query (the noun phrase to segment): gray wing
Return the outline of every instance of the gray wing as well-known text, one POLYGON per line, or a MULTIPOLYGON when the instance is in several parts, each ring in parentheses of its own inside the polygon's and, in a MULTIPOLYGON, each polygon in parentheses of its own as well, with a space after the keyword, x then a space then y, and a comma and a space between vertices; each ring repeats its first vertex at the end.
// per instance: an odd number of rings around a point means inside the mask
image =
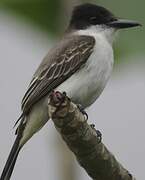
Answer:
POLYGON ((91 54, 93 50, 95 42, 94 38, 90 36, 74 36, 76 37, 67 38, 62 42, 51 51, 49 53, 44 59, 37 70, 22 100, 22 107, 23 113, 27 113, 36 102, 49 93, 63 82, 79 69, 86 62, 88 58, 91 54))

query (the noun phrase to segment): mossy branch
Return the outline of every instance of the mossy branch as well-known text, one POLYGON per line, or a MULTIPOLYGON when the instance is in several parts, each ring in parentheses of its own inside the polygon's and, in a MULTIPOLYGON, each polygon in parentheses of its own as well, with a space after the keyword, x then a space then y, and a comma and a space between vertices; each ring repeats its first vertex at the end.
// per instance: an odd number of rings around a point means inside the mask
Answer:
POLYGON ((68 146, 68 147, 75 155, 78 162, 86 171, 90 177, 94 180, 135 180, 131 174, 117 161, 113 154, 108 151, 108 150, 102 142, 100 142, 100 137, 94 126, 89 125, 84 116, 80 111, 76 105, 72 102, 70 100, 67 96, 58 92, 54 92, 49 96, 48 107, 48 112, 53 121, 56 128, 68 146))

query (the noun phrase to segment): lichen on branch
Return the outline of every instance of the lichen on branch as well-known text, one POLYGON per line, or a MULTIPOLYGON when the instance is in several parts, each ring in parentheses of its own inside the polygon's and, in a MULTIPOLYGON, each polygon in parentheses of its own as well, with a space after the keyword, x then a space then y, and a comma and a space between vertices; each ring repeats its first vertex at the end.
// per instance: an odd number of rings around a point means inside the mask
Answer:
POLYGON ((67 97, 65 93, 56 92, 52 92, 49 98, 48 103, 48 111, 49 115, 53 121, 55 126, 57 130, 60 134, 70 150, 74 153, 78 162, 86 171, 90 177, 94 180, 135 180, 131 174, 118 162, 114 156, 106 147, 100 140, 101 140, 100 136, 94 126, 88 124, 88 122, 77 106, 67 97))

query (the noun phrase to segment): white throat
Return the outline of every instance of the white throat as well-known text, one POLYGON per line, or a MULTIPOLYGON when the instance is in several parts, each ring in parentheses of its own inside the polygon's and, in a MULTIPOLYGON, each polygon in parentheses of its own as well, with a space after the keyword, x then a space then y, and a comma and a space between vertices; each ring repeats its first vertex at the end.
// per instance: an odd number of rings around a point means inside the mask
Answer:
POLYGON ((97 36, 101 36, 105 39, 110 43, 111 46, 115 38, 116 33, 115 29, 111 28, 109 28, 105 27, 107 26, 97 25, 92 26, 94 25, 90 26, 89 28, 83 30, 79 30, 77 34, 82 35, 87 35, 95 37, 97 36))

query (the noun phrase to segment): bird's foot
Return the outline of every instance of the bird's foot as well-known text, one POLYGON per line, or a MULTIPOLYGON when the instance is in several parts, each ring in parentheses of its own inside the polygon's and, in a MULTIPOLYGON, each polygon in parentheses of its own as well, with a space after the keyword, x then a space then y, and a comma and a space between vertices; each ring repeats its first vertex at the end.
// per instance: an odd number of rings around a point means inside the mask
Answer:
POLYGON ((99 144, 102 140, 102 133, 98 130, 95 129, 95 125, 94 124, 90 124, 90 126, 96 133, 98 138, 98 142, 99 144))
POLYGON ((88 115, 84 109, 82 105, 78 104, 77 105, 77 106, 81 113, 85 116, 85 120, 87 121, 88 119, 88 115))

